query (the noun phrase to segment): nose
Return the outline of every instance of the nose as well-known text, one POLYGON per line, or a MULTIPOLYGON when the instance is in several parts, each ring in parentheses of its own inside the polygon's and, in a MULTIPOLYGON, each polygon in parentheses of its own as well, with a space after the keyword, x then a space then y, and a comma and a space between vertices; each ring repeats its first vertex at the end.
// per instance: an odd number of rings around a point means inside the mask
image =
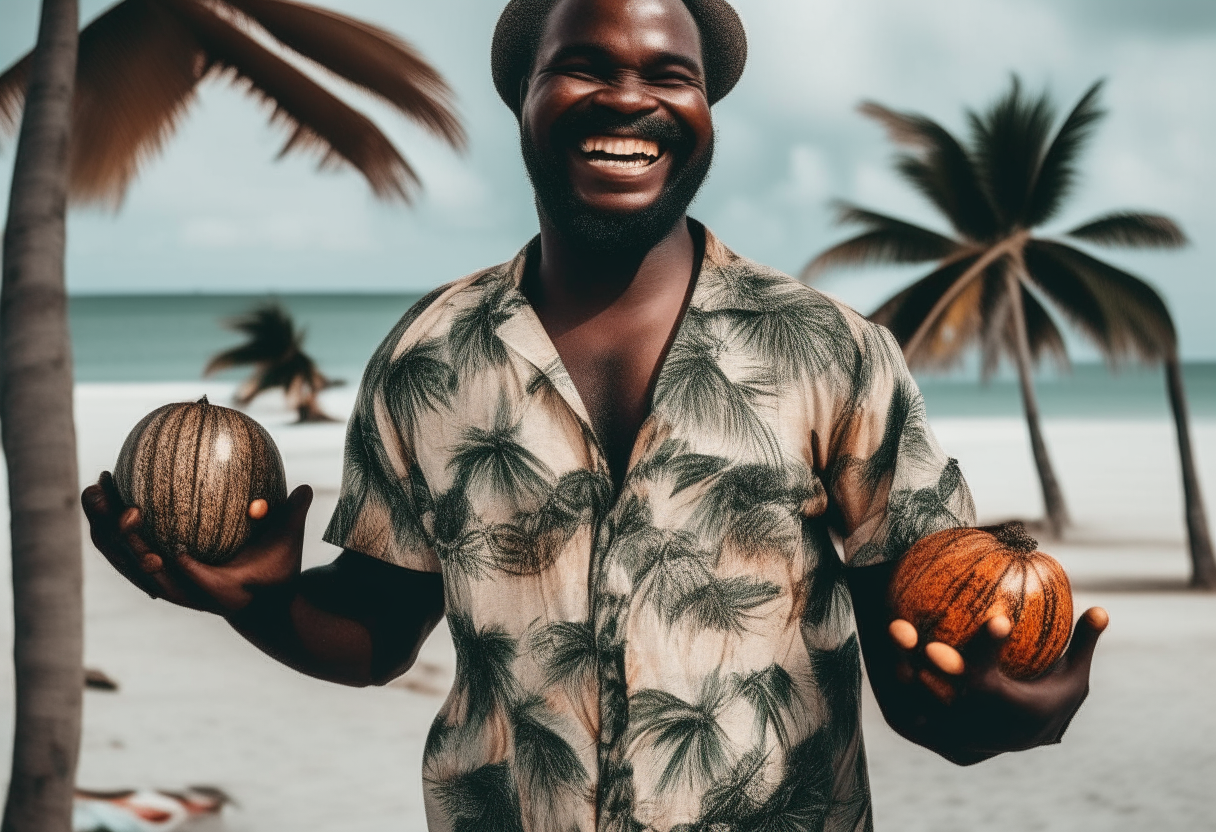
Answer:
POLYGON ((644 80, 637 73, 627 72, 615 76, 609 83, 605 84, 593 96, 592 103, 629 116, 646 114, 660 108, 660 102, 651 92, 644 80))

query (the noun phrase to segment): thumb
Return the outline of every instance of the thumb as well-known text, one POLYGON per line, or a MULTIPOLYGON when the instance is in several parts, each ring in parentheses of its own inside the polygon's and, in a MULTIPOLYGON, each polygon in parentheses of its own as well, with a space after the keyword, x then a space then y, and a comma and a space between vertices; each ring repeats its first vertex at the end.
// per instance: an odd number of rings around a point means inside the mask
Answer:
POLYGON ((1106 610, 1101 607, 1092 607, 1083 613, 1076 626, 1068 651, 1067 656, 1069 665, 1083 665, 1087 667, 1090 663, 1099 638, 1109 624, 1110 618, 1106 610))
POLYGON ((287 529, 294 542, 302 543, 304 535, 307 513, 315 495, 310 485, 305 484, 297 487, 288 498, 284 508, 287 513, 287 529))

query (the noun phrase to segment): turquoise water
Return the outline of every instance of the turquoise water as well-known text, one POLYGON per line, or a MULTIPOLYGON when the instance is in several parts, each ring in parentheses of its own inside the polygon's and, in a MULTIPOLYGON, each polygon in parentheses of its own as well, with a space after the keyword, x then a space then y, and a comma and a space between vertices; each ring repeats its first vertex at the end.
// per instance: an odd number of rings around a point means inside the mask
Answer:
MULTIPOLYGON (((241 336, 224 328, 223 321, 267 299, 245 295, 140 295, 132 296, 77 296, 69 300, 76 373, 78 381, 177 381, 198 378, 209 357, 242 341, 241 336)), ((418 296, 379 294, 308 294, 275 297, 307 331, 305 347, 326 374, 355 384, 369 355, 418 296)), ((1128 368, 1115 375, 1099 364, 1080 364, 1067 375, 1045 374, 1036 382, 1042 410, 1048 416, 1120 418, 1168 417, 1163 374, 1159 368, 1128 368)), ((948 377, 925 376, 919 379, 931 416, 1015 416, 1021 413, 1018 389, 1014 378, 998 378, 983 386, 973 374, 948 377)), ((1216 418, 1216 363, 1190 363, 1184 369, 1191 414, 1204 418, 1216 418)), ((243 373, 236 369, 217 377, 235 379, 243 373)))

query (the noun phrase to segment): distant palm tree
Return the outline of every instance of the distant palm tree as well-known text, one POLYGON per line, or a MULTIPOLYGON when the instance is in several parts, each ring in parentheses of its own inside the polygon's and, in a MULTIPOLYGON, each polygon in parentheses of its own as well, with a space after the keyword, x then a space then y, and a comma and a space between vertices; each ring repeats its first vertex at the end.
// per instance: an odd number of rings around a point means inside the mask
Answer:
MULTIPOLYGON (((1050 524, 1057 532, 1069 523, 1067 509, 1044 442, 1032 380, 1032 365, 1048 355, 1066 363, 1064 340, 1040 298, 1046 299, 1097 345, 1112 365, 1130 357, 1165 363, 1179 434, 1194 583, 1216 588, 1216 567, 1189 440, 1175 329, 1161 296, 1145 282, 1066 243, 1036 236, 1031 232, 1056 216, 1077 180, 1077 159, 1103 112, 1098 105, 1101 81, 1091 87, 1052 135, 1055 111, 1048 96, 1028 97, 1015 76, 1010 90, 984 113, 969 113, 971 142, 962 142, 926 116, 899 113, 874 103, 863 104, 862 112, 883 124, 892 140, 910 149, 897 159, 897 170, 943 214, 955 231, 954 238, 844 202, 839 205, 839 220, 862 226, 866 231, 818 255, 802 272, 805 280, 833 267, 881 263, 939 262, 935 270, 886 302, 870 317, 892 329, 911 366, 944 366, 956 361, 968 346, 979 344, 985 377, 993 372, 1004 357, 1011 357, 1017 367, 1032 447, 1050 524)), ((1069 230, 1064 236, 1090 244, 1131 247, 1181 247, 1187 240, 1175 221, 1161 215, 1120 211, 1107 214, 1069 230)))
MULTIPOLYGON (((298 58, 380 98, 451 145, 463 146, 464 133, 452 109, 450 90, 439 74, 411 47, 389 31, 326 9, 287 0, 122 0, 81 30, 72 136, 69 150, 70 196, 79 201, 119 204, 141 164, 159 153, 193 102, 199 83, 211 77, 237 84, 273 108, 272 120, 287 125, 292 132, 281 153, 303 150, 320 153, 323 167, 344 161, 360 171, 378 197, 409 200, 419 181, 412 167, 376 125, 298 67, 298 58)), ((13 132, 24 100, 33 58, 28 54, 0 75, 0 134, 13 132)))
POLYGON ((229 328, 249 335, 246 343, 218 354, 209 361, 204 370, 204 376, 233 367, 252 365, 254 372, 237 390, 235 401, 240 406, 247 406, 259 393, 278 388, 283 389, 289 406, 297 411, 299 422, 335 421, 321 410, 317 397, 321 391, 340 382, 329 379, 319 371, 314 360, 302 350, 305 333, 296 327, 289 313, 276 304, 265 304, 228 322, 229 328))

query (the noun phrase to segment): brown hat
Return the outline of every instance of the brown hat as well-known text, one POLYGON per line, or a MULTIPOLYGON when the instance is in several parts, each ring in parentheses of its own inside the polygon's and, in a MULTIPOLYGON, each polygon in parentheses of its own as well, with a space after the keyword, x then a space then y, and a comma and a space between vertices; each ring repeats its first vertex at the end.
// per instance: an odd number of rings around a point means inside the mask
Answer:
MULTIPOLYGON (((509 0, 497 23, 492 44, 491 62, 494 84, 502 100, 518 117, 521 110, 521 82, 530 73, 548 15, 558 0, 509 0)), ((743 72, 747 54, 747 42, 741 20, 735 10, 724 0, 683 0, 700 29, 709 103, 714 105, 732 89, 743 72)))

